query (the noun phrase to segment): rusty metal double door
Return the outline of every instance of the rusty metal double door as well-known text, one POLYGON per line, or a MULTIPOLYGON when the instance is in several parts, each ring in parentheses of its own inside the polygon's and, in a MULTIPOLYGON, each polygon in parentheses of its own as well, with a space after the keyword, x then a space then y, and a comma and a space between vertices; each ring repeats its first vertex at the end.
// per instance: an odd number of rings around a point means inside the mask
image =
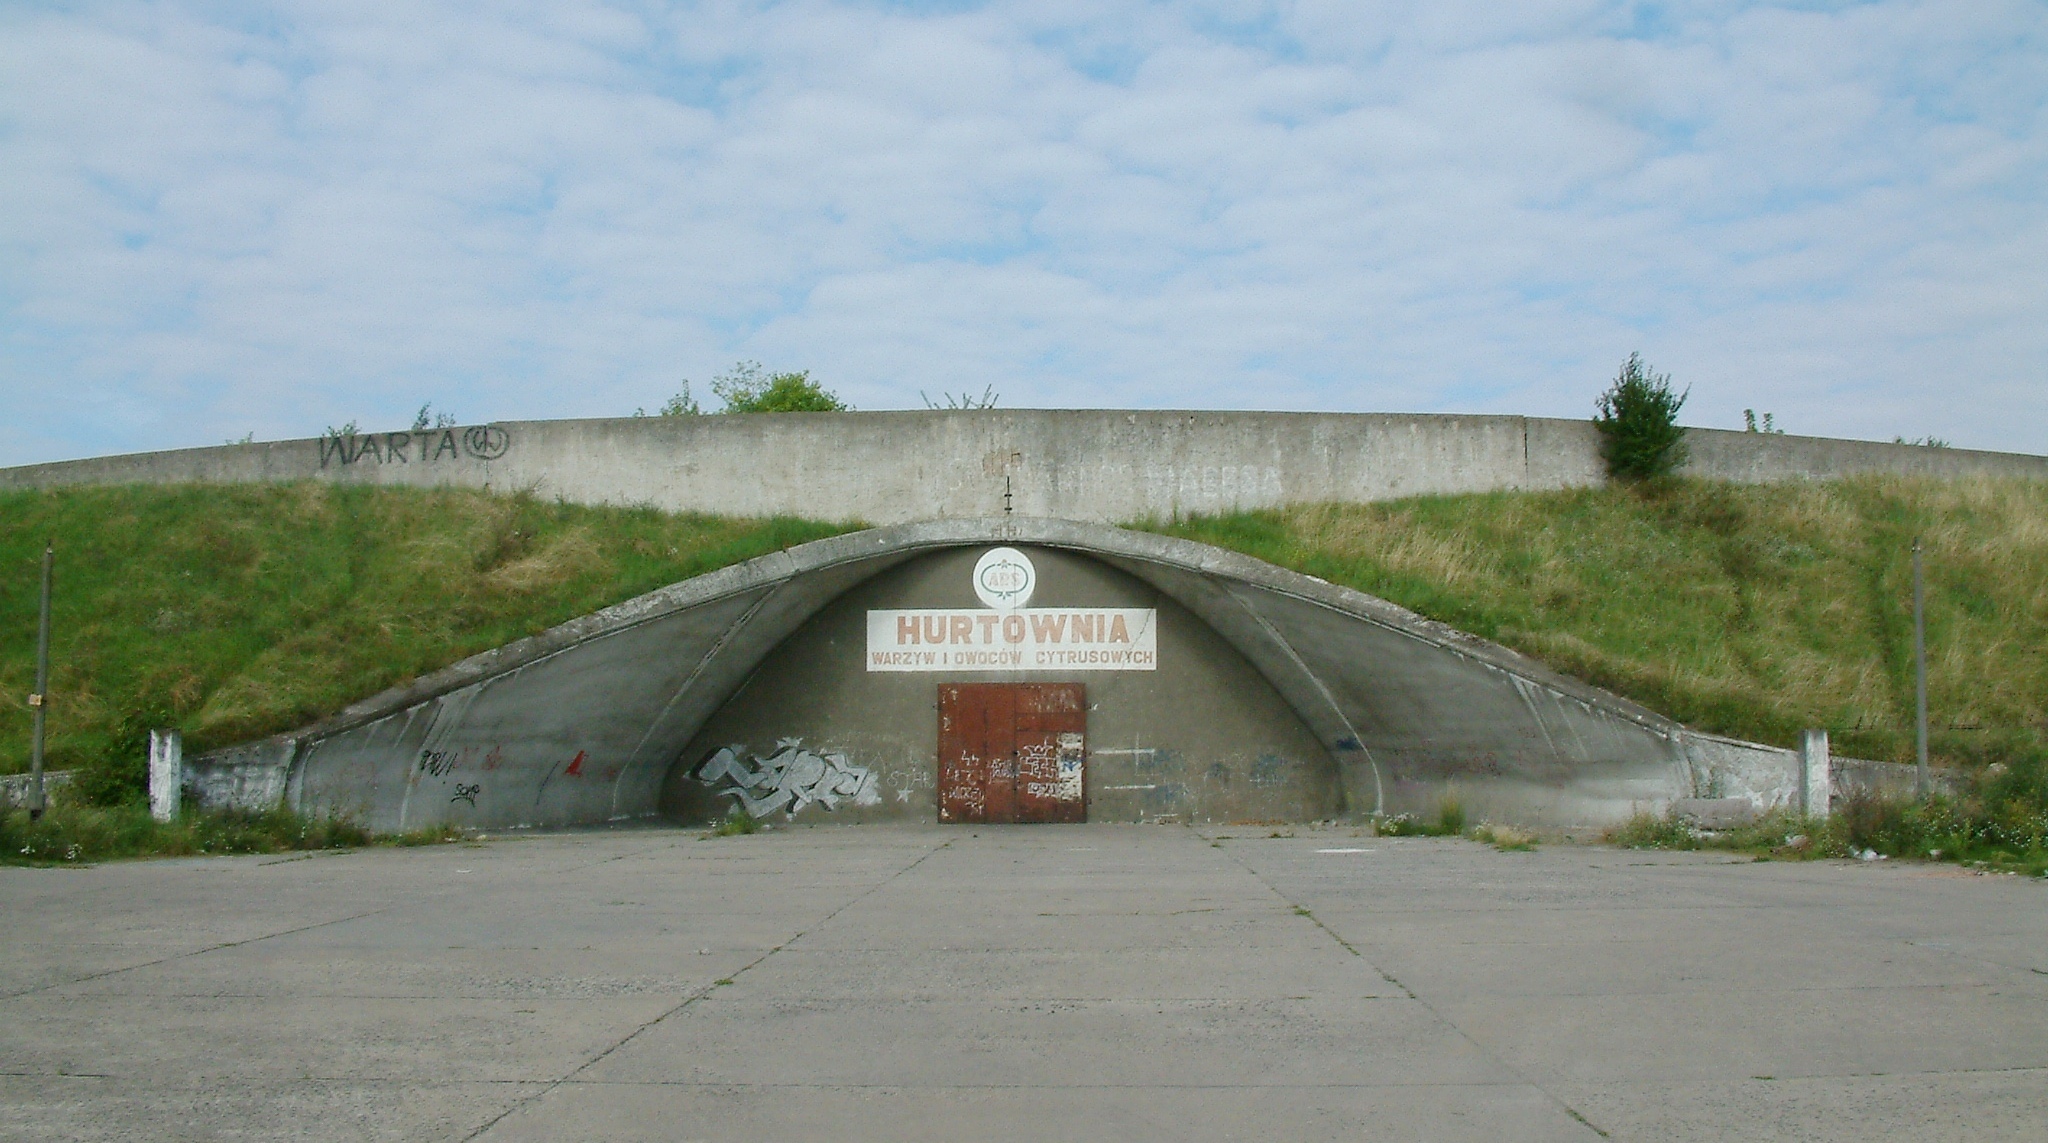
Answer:
POLYGON ((1084 686, 1071 683, 948 683, 939 686, 939 821, 950 823, 1000 823, 1081 822, 1086 820, 1085 736, 1086 710, 1084 686))

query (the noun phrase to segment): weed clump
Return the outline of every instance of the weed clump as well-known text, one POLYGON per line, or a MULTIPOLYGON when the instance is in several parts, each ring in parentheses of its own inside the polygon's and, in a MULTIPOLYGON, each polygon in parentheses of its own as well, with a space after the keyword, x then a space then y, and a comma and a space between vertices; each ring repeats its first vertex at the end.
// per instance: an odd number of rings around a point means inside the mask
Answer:
POLYGON ((1683 818, 1639 811, 1626 822, 1607 831, 1603 837, 1607 843, 1627 848, 1643 849, 1691 850, 1700 848, 1700 834, 1683 818))
POLYGON ((1380 818, 1375 821, 1375 836, 1393 837, 1428 836, 1421 822, 1412 815, 1403 813, 1380 818))
POLYGON ((1431 822, 1406 813, 1380 818, 1375 823, 1375 835, 1390 837, 1415 836, 1438 837, 1463 835, 1466 825, 1466 815, 1461 801, 1455 793, 1448 793, 1440 800, 1436 817, 1431 822))
POLYGON ((1466 814, 1461 801, 1454 792, 1446 795, 1440 800, 1436 825, 1434 833, 1439 836, 1457 836, 1464 832, 1466 825, 1466 814))
POLYGON ((707 835, 709 837, 723 837, 748 835, 760 832, 765 827, 762 822, 747 812, 743 807, 736 806, 724 817, 714 821, 707 835))
POLYGON ((1503 852, 1529 852, 1536 848, 1537 834, 1511 825, 1483 822, 1469 833, 1472 840, 1491 845, 1503 852))
POLYGON ((1783 811, 1764 814, 1748 825, 1725 831, 1700 830, 1678 817, 1640 813, 1604 836, 1609 844, 1642 849, 1720 849, 1785 859, 1862 857, 1955 861, 1978 869, 2048 875, 2048 758, 2038 753, 1987 768, 1960 797, 1935 796, 1925 801, 1858 791, 1839 801, 1828 819, 1814 819, 1783 811))

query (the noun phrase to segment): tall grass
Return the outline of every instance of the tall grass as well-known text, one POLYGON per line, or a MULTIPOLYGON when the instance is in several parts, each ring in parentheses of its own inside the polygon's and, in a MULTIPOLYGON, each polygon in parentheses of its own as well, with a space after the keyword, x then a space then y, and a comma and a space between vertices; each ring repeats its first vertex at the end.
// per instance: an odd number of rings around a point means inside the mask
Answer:
POLYGON ((1373 505, 1325 505, 1185 520, 1153 529, 1224 546, 1376 595, 1502 643, 1700 728, 1790 746, 1804 727, 1828 727, 1842 755, 1904 760, 1912 756, 1910 543, 1918 535, 1925 549, 1933 749, 1942 762, 1979 765, 2036 748, 2048 717, 2048 481, 1875 477, 1755 486, 1687 480, 1573 491, 1433 497, 1373 505))
POLYGON ((1408 836, 1453 837, 1462 835, 1466 831, 1467 816, 1461 799, 1454 790, 1446 793, 1439 801, 1437 815, 1433 821, 1427 821, 1408 814, 1396 815, 1376 820, 1375 831, 1378 836, 1408 836))
POLYGON ((1860 792, 1840 801, 1827 819, 1809 819, 1782 812, 1765 815, 1753 823, 1726 831, 1702 831, 1675 817, 1642 814, 1606 833, 1607 842, 1635 848, 1662 849, 1722 848, 1793 857, 1885 856, 1956 861, 1987 868, 2040 875, 2048 871, 2048 753, 2038 752, 1988 766, 1971 776, 1959 797, 1937 796, 1925 801, 1860 792))
POLYGON ((847 529, 794 519, 742 520, 667 514, 650 509, 588 507, 466 490, 355 487, 309 484, 79 488, 0 494, 0 774, 27 767, 39 562, 45 537, 58 545, 48 746, 50 768, 80 770, 79 795, 107 804, 140 798, 149 728, 179 727, 191 752, 288 729, 460 659, 677 580, 847 529))
POLYGON ((0 864, 62 865, 127 857, 249 854, 356 847, 373 844, 419 845, 460 839, 462 830, 446 825, 399 834, 373 835, 343 817, 307 818, 283 809, 260 811, 188 812, 172 822, 157 823, 143 806, 129 805, 105 807, 60 803, 36 820, 23 810, 0 811, 0 864))

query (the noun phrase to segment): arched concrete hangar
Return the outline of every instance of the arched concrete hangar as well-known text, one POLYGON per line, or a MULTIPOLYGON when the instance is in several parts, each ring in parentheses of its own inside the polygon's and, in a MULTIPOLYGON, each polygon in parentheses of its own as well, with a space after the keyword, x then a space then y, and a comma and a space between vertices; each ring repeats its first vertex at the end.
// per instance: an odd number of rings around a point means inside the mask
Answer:
MULTIPOLYGON (((0 469, 0 489, 135 483, 287 481, 521 489, 580 503, 626 503, 730 515, 876 521, 892 526, 812 544, 671 587, 460 664, 294 734, 197 758, 187 777, 199 802, 359 812, 377 829, 450 821, 493 827, 704 815, 731 803, 804 819, 1048 817, 1111 820, 1302 819, 1432 810, 1454 788, 1472 813, 1531 824, 1599 825, 1688 796, 1743 796, 1758 808, 1787 804, 1828 775, 1824 758, 1699 734, 1509 652, 1374 599, 1202 545, 1116 530, 1106 522, 1445 493, 1590 487, 1605 479, 1592 423, 1526 417, 1191 411, 986 409, 517 422, 176 450, 0 469), (1031 576, 1028 600, 991 603, 974 590, 976 567, 996 548, 995 578, 1031 576)), ((1857 473, 2048 478, 2048 457, 1688 428, 1688 476, 1742 482, 1832 478, 1857 473)))
POLYGON ((844 534, 695 578, 471 659, 296 733, 199 758, 193 778, 202 801, 286 801, 305 812, 348 811, 381 830, 450 822, 488 828, 590 824, 658 816, 701 821, 735 806, 795 821, 1292 821, 1429 811, 1453 788, 1473 814, 1535 824, 1596 825, 1701 789, 1715 750, 1742 752, 1509 651, 1368 596, 1198 543, 1073 521, 1001 517, 936 521, 844 534))

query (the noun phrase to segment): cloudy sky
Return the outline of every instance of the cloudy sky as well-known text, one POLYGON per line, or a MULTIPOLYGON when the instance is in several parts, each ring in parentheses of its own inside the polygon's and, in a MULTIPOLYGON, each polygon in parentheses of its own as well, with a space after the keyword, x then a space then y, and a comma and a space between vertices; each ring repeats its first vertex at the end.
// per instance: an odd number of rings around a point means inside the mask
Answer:
POLYGON ((1631 350, 1692 391, 1685 422, 1735 428, 1752 407, 1794 432, 1882 439, 1935 435, 1962 446, 2048 453, 2048 7, 2037 0, 1663 5, 1541 0, 882 3, 441 2, 437 1, 8 3, 0 24, 0 464, 318 432, 336 423, 402 428, 425 401, 467 420, 626 415, 744 359, 811 374, 862 409, 921 407, 920 393, 997 390, 1004 405, 1519 413, 1580 418, 1631 350))

